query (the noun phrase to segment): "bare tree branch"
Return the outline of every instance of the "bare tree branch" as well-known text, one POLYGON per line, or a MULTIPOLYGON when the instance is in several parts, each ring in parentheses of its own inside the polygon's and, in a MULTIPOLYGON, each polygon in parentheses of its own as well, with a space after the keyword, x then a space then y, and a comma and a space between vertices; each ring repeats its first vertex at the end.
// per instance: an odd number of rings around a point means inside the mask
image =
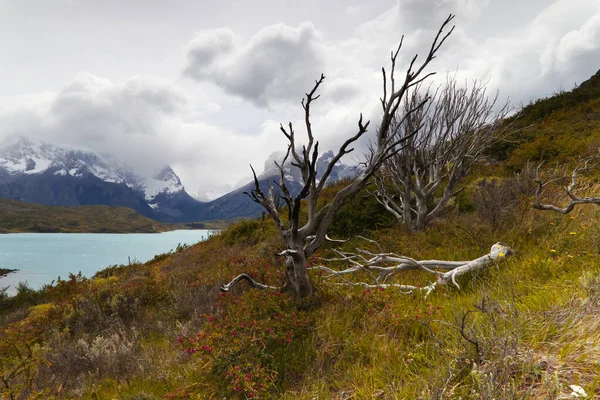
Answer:
POLYGON ((579 173, 587 171, 594 166, 596 161, 600 158, 600 149, 598 149, 598 154, 593 156, 582 159, 577 167, 575 167, 571 173, 569 185, 564 188, 571 201, 565 207, 561 207, 550 204, 543 204, 541 201, 541 196, 544 188, 549 185, 559 180, 565 180, 569 178, 565 175, 545 182, 541 181, 540 172, 543 162, 537 167, 535 180, 537 187, 535 194, 535 202, 530 205, 537 210, 548 210, 563 214, 569 214, 577 205, 584 204, 594 204, 600 207, 600 197, 580 197, 575 194, 578 185, 579 173))
POLYGON ((248 282, 252 287, 260 289, 281 290, 281 288, 277 287, 270 286, 259 283, 253 280, 251 277, 246 274, 241 274, 236 277, 230 282, 221 286, 220 290, 223 292, 228 292, 241 281, 244 280, 248 282))
POLYGON ((474 164, 480 160, 485 150, 503 138, 511 127, 501 123, 509 110, 507 102, 496 112, 497 96, 489 100, 485 94, 485 87, 475 80, 471 88, 458 86, 454 77, 448 77, 445 86, 434 89, 430 87, 422 92, 418 81, 413 92, 405 95, 402 113, 398 111, 391 123, 391 135, 399 141, 385 160, 384 167, 379 170, 376 179, 376 190, 370 191, 386 209, 412 230, 420 230, 441 214, 449 200, 463 189, 457 187, 474 164))
MULTIPOLYGON (((357 131, 344 142, 327 166, 324 173, 317 182, 316 167, 318 156, 318 143, 315 139, 310 116, 312 103, 319 98, 318 90, 325 80, 324 74, 317 79, 311 91, 307 93, 302 101, 307 144, 298 150, 294 128, 290 122, 287 128, 281 125, 280 129, 288 141, 288 151, 283 162, 276 164, 280 171, 281 179, 278 185, 288 209, 288 220, 284 224, 275 205, 273 189, 266 195, 261 189, 254 170, 255 187, 248 195, 251 199, 265 208, 275 221, 287 249, 280 254, 286 257, 286 271, 287 287, 300 299, 313 296, 313 289, 307 271, 306 261, 324 242, 328 241, 327 230, 337 212, 347 199, 366 186, 369 180, 380 168, 386 159, 398 151, 409 138, 416 134, 420 127, 417 125, 403 137, 391 134, 391 126, 403 97, 417 85, 433 73, 423 73, 454 28, 446 29, 455 16, 449 15, 435 36, 428 54, 421 63, 417 64, 417 56, 413 57, 407 70, 403 82, 397 87, 395 72, 399 54, 403 44, 403 37, 396 50, 391 53, 391 68, 388 81, 385 69, 382 68, 384 91, 381 101, 383 113, 381 125, 377 128, 374 150, 365 163, 365 168, 361 174, 336 193, 332 201, 321 205, 318 200, 321 192, 327 183, 335 164, 344 156, 353 151, 352 145, 366 133, 369 127, 369 121, 363 123, 363 115, 359 115, 357 131), (284 168, 289 155, 291 167, 299 168, 303 181, 301 190, 296 194, 291 193, 286 186, 284 168), (304 225, 300 226, 300 211, 303 199, 308 205, 307 218, 304 225)), ((405 112, 405 118, 416 112, 427 103, 428 99, 423 99, 405 112)))

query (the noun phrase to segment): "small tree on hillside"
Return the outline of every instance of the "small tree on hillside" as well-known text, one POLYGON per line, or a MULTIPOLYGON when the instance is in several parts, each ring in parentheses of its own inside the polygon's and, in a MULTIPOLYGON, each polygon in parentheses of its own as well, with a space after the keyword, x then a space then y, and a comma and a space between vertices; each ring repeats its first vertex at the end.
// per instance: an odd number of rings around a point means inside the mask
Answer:
MULTIPOLYGON (((281 180, 277 185, 287 208, 287 221, 283 220, 275 200, 275 191, 271 185, 266 192, 261 186, 253 169, 255 188, 248 194, 253 201, 262 205, 275 222, 286 249, 279 254, 285 258, 285 289, 295 295, 298 300, 312 297, 314 292, 312 283, 308 274, 307 259, 325 242, 327 230, 335 215, 347 198, 355 194, 364 187, 385 161, 399 151, 403 144, 418 132, 418 125, 411 131, 406 131, 401 135, 393 134, 392 127, 396 124, 401 124, 422 108, 428 102, 426 97, 406 107, 400 115, 401 101, 432 73, 424 73, 424 69, 434 58, 440 47, 452 32, 454 27, 445 33, 443 32, 455 16, 450 15, 443 23, 432 43, 427 55, 421 64, 417 65, 417 54, 413 57, 401 83, 396 80, 395 69, 398 55, 403 43, 403 37, 396 51, 391 53, 391 68, 389 76, 383 68, 383 95, 381 102, 383 113, 381 123, 377 130, 372 151, 365 163, 365 167, 361 174, 338 192, 330 203, 318 206, 319 196, 326 184, 335 164, 345 155, 353 151, 352 145, 367 132, 369 122, 363 122, 362 113, 359 119, 357 132, 345 141, 328 165, 323 175, 317 181, 316 172, 316 165, 318 157, 318 143, 314 138, 310 117, 311 107, 318 98, 317 91, 325 79, 323 75, 316 81, 314 86, 302 101, 305 117, 305 124, 308 143, 298 152, 294 127, 290 122, 287 128, 282 125, 280 129, 289 142, 284 161, 277 165, 281 173, 281 180), (297 196, 289 192, 284 179, 284 164, 288 160, 301 171, 303 186, 297 196), (302 200, 306 200, 308 210, 306 223, 299 220, 302 200)), ((221 288, 226 291, 243 279, 258 287, 267 287, 253 281, 249 276, 242 274, 221 288)))
POLYGON ((455 78, 448 78, 445 85, 434 90, 430 87, 423 92, 416 90, 406 96, 402 109, 392 121, 390 132, 395 141, 406 138, 385 162, 383 167, 376 175, 376 189, 373 193, 381 204, 399 220, 413 230, 420 230, 441 214, 450 199, 462 190, 459 185, 475 163, 480 160, 485 150, 501 137, 505 129, 499 129, 508 111, 508 102, 495 112, 498 95, 491 99, 487 98, 485 86, 475 81, 471 88, 458 86, 455 78), (428 98, 432 100, 423 107, 416 107, 428 98))

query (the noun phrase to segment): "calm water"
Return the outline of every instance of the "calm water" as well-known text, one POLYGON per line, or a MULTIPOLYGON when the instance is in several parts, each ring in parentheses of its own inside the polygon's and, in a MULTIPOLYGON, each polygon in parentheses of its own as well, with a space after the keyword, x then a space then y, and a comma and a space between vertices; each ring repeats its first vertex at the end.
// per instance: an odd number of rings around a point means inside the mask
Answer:
POLYGON ((155 234, 88 234, 38 233, 0 234, 0 268, 19 269, 17 273, 12 273, 0 279, 0 289, 10 285, 8 293, 14 296, 16 284, 27 281, 30 287, 37 289, 60 276, 63 280, 68 278, 69 273, 81 273, 87 277, 93 276, 96 272, 111 265, 128 264, 128 258, 142 262, 152 259, 155 255, 165 253, 176 248, 178 244, 192 245, 207 238, 209 230, 178 230, 155 234))

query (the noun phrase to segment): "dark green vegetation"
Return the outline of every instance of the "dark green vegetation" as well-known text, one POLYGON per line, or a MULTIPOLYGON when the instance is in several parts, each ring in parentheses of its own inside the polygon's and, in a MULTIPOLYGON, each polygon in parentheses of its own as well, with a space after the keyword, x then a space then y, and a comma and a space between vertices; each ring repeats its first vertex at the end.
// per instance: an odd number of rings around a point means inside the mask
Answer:
POLYGON ((28 232, 52 233, 155 233, 178 229, 222 229, 235 222, 220 220, 175 224, 160 223, 145 217, 131 209, 124 207, 106 206, 102 205, 69 207, 49 206, 25 203, 8 199, 0 198, 0 234, 5 233, 28 232))
POLYGON ((0 277, 4 276, 12 272, 18 271, 14 269, 10 269, 0 268, 0 277))
POLYGON ((522 129, 513 136, 512 141, 503 146, 499 146, 490 152, 493 157, 507 160, 506 166, 513 170, 520 170, 528 161, 536 164, 545 159, 547 165, 559 165, 571 162, 579 157, 595 153, 595 149, 600 145, 599 125, 600 121, 600 111, 598 104, 600 97, 600 70, 594 76, 572 91, 562 91, 551 97, 535 101, 523 108, 522 112, 515 122, 516 127, 522 129))
MULTIPOLYGON (((285 294, 237 287, 233 293, 219 293, 219 286, 241 272, 247 273, 257 280, 275 286, 282 283, 282 260, 274 255, 283 247, 275 228, 268 219, 239 222, 206 242, 159 257, 145 264, 108 268, 89 280, 74 275, 36 293, 22 284, 13 299, 0 294, 0 398, 168 399, 201 398, 376 398, 551 399, 570 394, 570 385, 581 385, 590 397, 600 395, 600 214, 600 207, 582 206, 567 216, 531 209, 532 175, 526 161, 547 159, 547 175, 558 161, 574 166, 572 156, 585 155, 600 137, 600 119, 585 117, 600 114, 599 98, 558 106, 530 126, 530 107, 522 119, 527 134, 520 144, 492 150, 504 160, 479 166, 460 195, 443 216, 422 232, 412 233, 394 223, 377 203, 359 193, 344 206, 332 228, 332 236, 347 237, 360 233, 378 241, 383 249, 419 259, 464 260, 486 254, 493 243, 503 241, 517 251, 515 256, 479 274, 460 277, 461 291, 449 284, 425 298, 421 293, 405 294, 395 290, 374 290, 336 285, 345 282, 314 273, 318 304, 307 310, 298 310, 294 301, 285 294)), ((421 271, 410 271, 393 279, 396 283, 426 284, 431 276, 421 271)), ((586 190, 600 195, 599 170, 581 181, 586 190)), ((548 187, 543 200, 558 203, 565 201, 562 187, 548 187)), ((325 247, 308 261, 314 266, 332 253, 325 247)), ((365 243, 355 239, 337 248, 365 247, 365 243)), ((532 105, 543 108, 558 100, 551 98, 532 105)), ((324 192, 321 201, 333 198, 335 187, 324 192)))
POLYGON ((160 232, 175 229, 170 225, 160 223, 147 218, 128 208, 123 207, 95 206, 66 207, 46 206, 35 204, 28 204, 17 201, 0 198, 0 233, 29 232, 57 232, 80 233, 86 232, 99 233, 149 233, 160 232))
POLYGON ((234 219, 230 220, 208 220, 200 222, 195 222, 175 224, 170 225, 175 229, 208 229, 215 230, 224 229, 232 225, 237 222, 241 221, 243 219, 234 219))

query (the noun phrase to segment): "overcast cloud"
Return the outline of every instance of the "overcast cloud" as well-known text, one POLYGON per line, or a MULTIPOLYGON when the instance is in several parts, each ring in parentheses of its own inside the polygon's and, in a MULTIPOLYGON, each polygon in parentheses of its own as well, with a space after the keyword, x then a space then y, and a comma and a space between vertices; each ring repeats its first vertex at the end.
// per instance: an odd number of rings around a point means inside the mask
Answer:
POLYGON ((308 87, 323 69, 323 61, 325 57, 325 49, 323 37, 310 22, 303 22, 297 27, 291 27, 282 23, 265 27, 244 43, 238 44, 234 33, 229 29, 218 29, 210 31, 199 31, 194 36, 187 49, 188 64, 183 74, 199 81, 213 83, 221 87, 230 94, 237 95, 261 107, 275 102, 293 100, 308 87))
POLYGON ((190 194, 206 199, 222 194, 251 179, 248 163, 262 168, 269 155, 286 147, 278 123, 292 120, 301 134, 302 111, 299 101, 322 71, 327 77, 313 111, 313 127, 324 151, 336 147, 355 130, 360 112, 372 120, 371 133, 377 124, 382 66, 389 67, 389 52, 405 34, 401 69, 415 53, 425 54, 439 26, 449 13, 456 13, 456 29, 431 66, 441 79, 447 71, 466 79, 482 79, 516 106, 580 83, 600 69, 600 0, 377 0, 372 2, 259 0, 251 2, 217 1, 86 1, 0 0, 0 47, 0 140, 20 135, 37 137, 51 142, 110 153, 130 161, 138 171, 149 174, 165 163, 172 164, 190 194))

